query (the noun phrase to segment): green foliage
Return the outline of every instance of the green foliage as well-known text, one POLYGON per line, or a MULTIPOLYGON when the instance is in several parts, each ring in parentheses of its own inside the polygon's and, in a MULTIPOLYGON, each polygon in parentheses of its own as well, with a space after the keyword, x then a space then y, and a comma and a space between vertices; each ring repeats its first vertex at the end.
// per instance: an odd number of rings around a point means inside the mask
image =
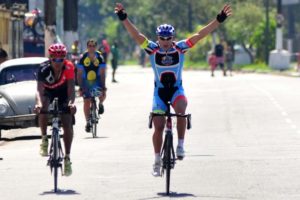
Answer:
POLYGON ((266 27, 266 22, 264 21, 260 22, 257 26, 249 40, 250 44, 256 49, 256 60, 261 61, 263 61, 266 53, 266 46, 267 42, 269 42, 268 49, 270 50, 275 48, 275 39, 276 25, 275 18, 271 18, 269 28, 269 32, 267 36, 269 38, 266 38, 266 33, 265 35, 266 27))
POLYGON ((250 38, 258 23, 260 23, 264 18, 264 13, 263 9, 264 8, 259 5, 251 3, 245 2, 241 2, 243 3, 237 3, 234 7, 237 9, 234 9, 234 14, 225 24, 228 36, 230 40, 234 40, 240 43, 245 42, 243 43, 247 44, 250 38))
MULTIPOLYGON (((196 62, 200 60, 206 60, 206 53, 212 49, 212 44, 211 46, 212 39, 211 35, 208 35, 208 36, 204 38, 200 41, 192 48, 190 49, 186 55, 186 59, 190 61, 191 62, 196 62)), ((199 31, 204 26, 200 25, 199 26, 198 25, 194 31, 193 31, 194 33, 199 31)), ((193 35, 190 33, 186 33, 184 37, 185 39, 193 35)))
MULTIPOLYGON (((120 2, 124 5, 130 19, 142 33, 152 40, 156 41, 155 31, 156 27, 163 23, 170 23, 176 28, 176 40, 184 39, 192 34, 199 31, 201 27, 209 23, 220 11, 225 3, 230 3, 233 10, 233 15, 223 24, 216 30, 219 36, 224 36, 226 40, 242 44, 251 45, 257 49, 257 57, 262 60, 264 53, 264 43, 266 39, 264 38, 265 20, 265 0, 259 0, 255 1, 251 0, 178 0, 119 0, 79 0, 79 31, 80 39, 84 41, 88 38, 92 37, 99 40, 102 37, 106 37, 110 43, 116 39, 119 41, 120 53, 123 58, 130 59, 135 51, 136 45, 116 16, 114 12, 115 3, 120 2)), ((211 48, 211 38, 209 35, 187 53, 187 60, 190 62, 199 62, 199 60, 205 60, 206 54, 211 48)), ((270 30, 269 35, 271 43, 269 47, 271 49, 274 45, 274 15, 270 15, 270 30)), ((276 1, 270 1, 270 10, 276 10, 276 1)))

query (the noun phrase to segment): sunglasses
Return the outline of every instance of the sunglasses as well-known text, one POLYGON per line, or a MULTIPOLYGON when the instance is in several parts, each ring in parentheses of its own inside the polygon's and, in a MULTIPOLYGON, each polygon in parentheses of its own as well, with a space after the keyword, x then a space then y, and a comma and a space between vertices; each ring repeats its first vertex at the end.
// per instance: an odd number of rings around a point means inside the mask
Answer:
POLYGON ((160 37, 159 36, 160 40, 164 41, 168 41, 172 39, 172 37, 160 37))
POLYGON ((97 46, 95 45, 88 45, 88 47, 96 48, 95 47, 97 46))
POLYGON ((51 59, 53 62, 60 63, 64 61, 64 58, 53 58, 51 59))

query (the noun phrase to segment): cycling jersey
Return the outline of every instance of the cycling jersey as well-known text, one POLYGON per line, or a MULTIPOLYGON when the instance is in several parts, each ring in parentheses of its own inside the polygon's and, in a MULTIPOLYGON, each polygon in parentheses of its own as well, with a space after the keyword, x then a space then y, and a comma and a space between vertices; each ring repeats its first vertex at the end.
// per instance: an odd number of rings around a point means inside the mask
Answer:
POLYGON ((165 112, 167 108, 166 105, 169 100, 173 106, 178 99, 182 98, 186 100, 183 87, 182 86, 182 72, 184 60, 184 54, 187 50, 193 46, 193 45, 189 39, 177 42, 173 42, 172 46, 167 52, 160 47, 158 42, 154 42, 146 39, 141 46, 146 52, 149 56, 151 65, 153 69, 155 76, 155 86, 153 102, 153 112, 165 112))
POLYGON ((82 70, 82 82, 83 96, 84 98, 88 98, 91 96, 90 91, 94 89, 95 88, 100 88, 102 87, 100 73, 100 69, 105 68, 106 68, 106 64, 100 52, 96 50, 95 55, 95 59, 93 60, 90 59, 87 52, 84 53, 81 58, 78 65, 77 64, 78 69, 82 70))
POLYGON ((59 99, 59 103, 64 103, 68 100, 67 83, 68 80, 74 80, 75 75, 74 72, 74 67, 73 63, 67 60, 64 60, 62 71, 60 75, 58 80, 55 80, 54 73, 54 71, 51 65, 50 61, 49 61, 42 63, 40 69, 39 67, 38 76, 38 81, 42 82, 45 89, 44 92, 44 96, 48 97, 51 101, 56 97, 60 98, 59 99))

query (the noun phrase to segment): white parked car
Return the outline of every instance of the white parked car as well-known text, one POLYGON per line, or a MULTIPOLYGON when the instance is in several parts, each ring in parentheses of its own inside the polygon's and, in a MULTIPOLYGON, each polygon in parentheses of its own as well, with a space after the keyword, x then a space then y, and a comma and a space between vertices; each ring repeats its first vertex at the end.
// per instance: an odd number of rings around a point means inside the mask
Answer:
POLYGON ((32 127, 37 125, 36 119, 36 115, 32 112, 35 104, 35 98, 37 83, 36 84, 37 73, 41 63, 46 62, 49 58, 41 57, 27 57, 25 58, 20 58, 8 60, 4 62, 0 65, 0 139, 1 137, 1 130, 20 128, 32 127))

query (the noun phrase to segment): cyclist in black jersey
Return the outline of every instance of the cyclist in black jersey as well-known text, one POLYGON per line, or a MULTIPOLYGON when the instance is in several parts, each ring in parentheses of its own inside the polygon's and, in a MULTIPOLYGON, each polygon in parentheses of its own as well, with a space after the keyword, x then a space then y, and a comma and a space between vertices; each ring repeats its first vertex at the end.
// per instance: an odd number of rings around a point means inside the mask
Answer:
POLYGON ((48 111, 49 104, 52 103, 53 99, 57 97, 59 105, 59 109, 66 113, 61 115, 61 120, 64 133, 63 136, 65 146, 65 150, 66 154, 64 160, 64 176, 70 176, 72 172, 70 157, 71 148, 73 137, 73 133, 72 114, 75 114, 76 110, 75 101, 75 83, 74 66, 72 62, 65 59, 67 52, 66 47, 62 44, 52 44, 48 49, 50 57, 48 62, 42 63, 38 73, 35 111, 38 115, 39 125, 41 129, 42 139, 42 143, 40 146, 40 152, 41 156, 48 156, 48 140, 47 135, 48 115, 43 113, 48 111))

